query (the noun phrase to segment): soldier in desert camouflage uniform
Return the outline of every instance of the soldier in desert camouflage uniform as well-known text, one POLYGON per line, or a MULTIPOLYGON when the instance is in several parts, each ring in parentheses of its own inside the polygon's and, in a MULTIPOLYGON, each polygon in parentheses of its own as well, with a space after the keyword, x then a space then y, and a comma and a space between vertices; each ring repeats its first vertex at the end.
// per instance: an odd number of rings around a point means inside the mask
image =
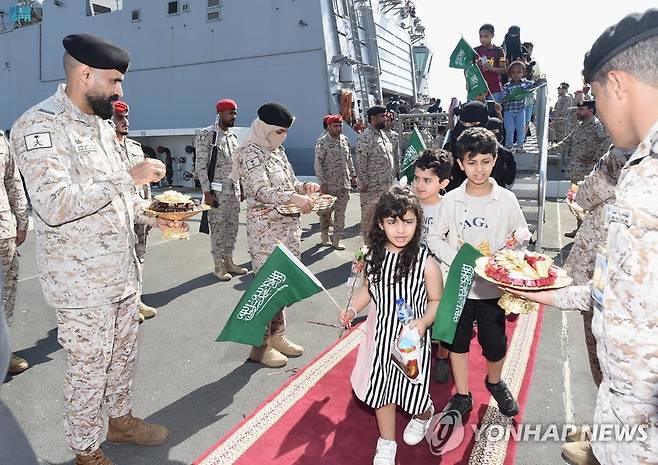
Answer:
POLYGON ((112 442, 130 442, 141 445, 156 445, 166 441, 169 433, 165 427, 149 424, 131 415, 131 396, 135 366, 141 267, 135 252, 134 218, 149 225, 163 228, 179 224, 146 217, 140 212, 144 205, 133 197, 134 187, 161 180, 165 173, 165 166, 157 160, 145 160, 128 169, 118 149, 114 130, 107 120, 112 117, 112 102, 122 95, 121 82, 129 64, 128 52, 94 36, 83 34, 64 37, 64 61, 67 83, 60 85, 55 94, 27 111, 14 124, 11 134, 11 146, 18 166, 24 176, 33 206, 37 248, 36 255, 45 302, 57 309, 58 340, 66 352, 68 366, 64 384, 65 431, 68 444, 76 454, 75 465, 111 465, 100 448, 103 427, 102 406, 106 408, 110 418, 107 439, 112 442))
POLYGON ((357 146, 357 160, 356 169, 359 187, 361 210, 361 231, 364 239, 367 235, 369 230, 374 208, 383 192, 388 191, 392 184, 396 175, 396 163, 391 142, 384 132, 386 117, 386 109, 382 106, 373 106, 368 109, 367 114, 369 125, 358 137, 357 146))
POLYGON ((386 113, 385 129, 382 131, 388 138, 391 143, 394 162, 394 168, 395 178, 399 177, 401 166, 401 156, 399 152, 400 136, 394 129, 395 119, 395 113, 388 111, 386 113))
MULTIPOLYGON (((570 154, 568 167, 569 175, 573 185, 583 180, 606 151, 610 145, 610 139, 601 123, 596 117, 595 101, 583 101, 578 104, 576 112, 579 122, 577 127, 566 137, 556 144, 549 147, 549 153, 557 153, 565 151, 570 154)), ((565 233, 565 237, 574 238, 580 226, 580 219, 577 228, 571 232, 565 233)))
POLYGON ((578 127, 558 143, 549 147, 549 153, 558 153, 566 149, 571 154, 569 165, 569 175, 572 183, 576 184, 581 181, 589 174, 596 163, 608 149, 610 145, 610 139, 601 123, 596 117, 596 113, 594 101, 582 101, 577 107, 578 127))
MULTIPOLYGON (((2 179, 2 188, 0 188, 0 254, 4 275, 4 287, 2 295, 7 324, 11 326, 15 305, 18 278, 18 261, 17 248, 25 241, 28 227, 27 202, 21 179, 12 157, 9 145, 4 133, 0 132, 0 179, 2 179)), ((12 354, 10 360, 8 372, 13 375, 18 374, 26 370, 29 366, 26 360, 12 354)))
POLYGON ((342 134, 342 117, 338 115, 331 115, 327 120, 327 132, 317 140, 315 147, 315 161, 314 165, 315 173, 320 183, 322 193, 330 194, 336 197, 336 202, 332 208, 319 211, 321 230, 321 242, 324 246, 329 244, 329 228, 333 212, 334 218, 334 228, 332 242, 333 247, 339 250, 344 250, 345 248, 341 241, 345 225, 345 213, 349 197, 350 189, 356 182, 356 176, 354 168, 348 138, 342 134))
POLYGON ((245 275, 248 270, 233 263, 233 253, 239 226, 240 198, 240 184, 229 178, 232 168, 232 157, 238 145, 236 135, 229 128, 234 127, 237 113, 237 105, 233 100, 223 99, 216 103, 217 116, 214 125, 204 129, 195 137, 196 160, 196 170, 204 196, 204 202, 212 207, 207 213, 211 244, 211 251, 214 261, 214 275, 223 282, 231 279, 232 275, 245 275), (213 175, 213 179, 209 179, 208 167, 212 158, 213 149, 217 149, 213 175))
MULTIPOLYGON (((606 232, 603 226, 603 211, 605 206, 614 202, 614 192, 621 170, 634 150, 623 150, 612 147, 597 163, 591 174, 587 176, 578 186, 575 202, 587 212, 580 228, 575 238, 564 268, 573 279, 575 284, 585 284, 592 279, 596 254, 596 250, 591 244, 605 244, 606 232)), ((596 352, 596 341, 591 330, 592 312, 587 310, 583 315, 586 344, 593 378, 597 386, 601 383, 601 371, 596 352)))
MULTIPOLYGON (((241 182, 245 199, 248 205, 247 216, 247 235, 253 270, 257 273, 271 253, 279 240, 296 256, 300 256, 301 228, 299 214, 283 215, 276 210, 277 206, 294 204, 304 213, 312 212, 313 202, 309 195, 319 192, 320 188, 318 184, 309 182, 303 183, 297 180, 282 145, 293 122, 294 118, 285 107, 277 103, 268 103, 259 108, 257 117, 253 122, 244 142, 234 153, 232 179, 241 182)), ((287 363, 287 357, 301 356, 303 352, 302 347, 289 341, 284 334, 285 328, 284 310, 282 309, 273 318, 266 331, 262 346, 252 348, 249 358, 270 367, 281 367, 287 363)))
POLYGON ((558 89, 558 98, 555 104, 554 109, 552 126, 554 130, 554 141, 560 141, 566 137, 569 133, 567 130, 570 126, 569 118, 569 108, 572 107, 572 100, 567 94, 567 88, 561 85, 558 89))
POLYGON ((589 285, 568 287, 557 291, 523 292, 519 294, 539 302, 564 308, 593 309, 592 329, 597 341, 597 353, 602 371, 602 381, 599 387, 594 418, 594 425, 607 425, 617 428, 644 427, 646 436, 636 435, 628 440, 598 440, 563 445, 563 453, 576 464, 655 464, 658 456, 658 343, 654 329, 658 326, 658 313, 655 303, 655 289, 658 279, 658 137, 658 9, 651 9, 642 14, 636 13, 627 16, 600 36, 585 57, 583 74, 586 81, 591 83, 601 117, 616 147, 629 147, 639 144, 620 174, 613 203, 605 207, 603 225, 607 232, 607 245, 598 252, 593 280, 589 285), (643 102, 640 109, 637 102, 643 102))
MULTIPOLYGON (((120 101, 115 101, 113 106, 114 108, 112 120, 115 129, 117 142, 119 146, 119 150, 126 165, 129 168, 145 159, 144 153, 139 142, 127 137, 129 126, 129 107, 127 103, 120 101)), ((135 248, 137 258, 143 267, 147 241, 148 236, 151 226, 144 224, 135 223, 134 228, 136 237, 135 248)), ((151 203, 151 189, 149 184, 141 186, 135 186, 133 194, 137 202, 142 201, 147 205, 151 203)), ((156 309, 143 303, 140 298, 138 307, 139 313, 139 322, 141 323, 146 319, 154 317, 157 313, 156 309)))

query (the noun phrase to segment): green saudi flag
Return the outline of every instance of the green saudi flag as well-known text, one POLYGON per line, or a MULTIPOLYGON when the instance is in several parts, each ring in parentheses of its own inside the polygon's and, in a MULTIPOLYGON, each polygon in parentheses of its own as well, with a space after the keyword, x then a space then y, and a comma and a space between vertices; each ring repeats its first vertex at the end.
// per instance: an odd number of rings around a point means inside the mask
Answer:
POLYGON ((450 57, 449 67, 461 69, 467 69, 478 57, 477 53, 473 49, 462 37, 453 51, 450 57))
POLYGON ((516 87, 511 90, 509 94, 505 97, 504 101, 515 101, 522 100, 532 93, 534 89, 530 90, 519 87, 516 87))
POLYGON ((508 95, 504 100, 507 101, 515 101, 524 99, 531 94, 540 88, 547 85, 543 83, 534 87, 527 89, 520 87, 513 88, 508 95))
POLYGON ((467 97, 468 101, 474 100, 476 96, 489 92, 487 84, 480 69, 477 65, 473 63, 466 69, 465 74, 466 81, 467 85, 468 96, 467 97))
POLYGON ((216 341, 231 341, 256 346, 262 345, 267 325, 278 311, 285 307, 309 297, 323 290, 322 284, 284 245, 278 244, 270 256, 263 265, 235 308, 216 341))
POLYGON ((414 167, 416 161, 420 155, 426 148, 426 146, 421 134, 415 125, 409 140, 409 145, 406 150, 404 156, 401 169, 400 178, 401 179, 406 177, 408 185, 414 180, 414 167))
POLYGON ((432 329, 432 339, 452 344, 458 323, 473 282, 476 259, 482 256, 480 252, 466 242, 459 250, 452 263, 445 284, 443 292, 432 329))

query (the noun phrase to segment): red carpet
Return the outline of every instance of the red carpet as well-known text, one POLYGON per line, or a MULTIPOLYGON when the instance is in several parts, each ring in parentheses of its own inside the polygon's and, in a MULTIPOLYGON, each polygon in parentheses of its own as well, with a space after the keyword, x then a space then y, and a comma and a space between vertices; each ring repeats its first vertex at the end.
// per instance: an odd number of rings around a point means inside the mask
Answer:
MULTIPOLYGON (((359 402, 352 393, 349 379, 356 357, 356 348, 362 333, 357 328, 309 364, 254 412, 195 461, 195 465, 251 465, 261 463, 276 465, 371 465, 378 435, 374 412, 359 402)), ((459 447, 438 457, 431 454, 428 445, 425 441, 414 447, 408 446, 402 441, 402 432, 410 418, 406 414, 398 413, 397 420, 398 464, 481 464, 485 456, 487 464, 510 465, 514 463, 515 442, 475 440, 473 425, 510 425, 510 420, 500 414, 484 385, 487 366, 475 337, 471 346, 469 381, 474 400, 474 408, 464 429, 464 438, 459 447)), ((508 345, 509 349, 503 376, 512 391, 517 395, 522 410, 513 421, 520 422, 523 414, 541 327, 542 313, 520 316, 517 321, 507 323, 508 345)), ((431 391, 434 404, 437 411, 443 408, 454 391, 451 383, 442 385, 432 382, 431 391)))

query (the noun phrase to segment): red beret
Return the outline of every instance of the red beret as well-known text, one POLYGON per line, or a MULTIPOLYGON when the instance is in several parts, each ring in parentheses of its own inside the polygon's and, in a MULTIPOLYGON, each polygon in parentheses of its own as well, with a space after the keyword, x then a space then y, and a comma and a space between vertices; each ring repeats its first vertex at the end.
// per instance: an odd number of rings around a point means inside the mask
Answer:
POLYGON ((343 121, 343 119, 341 115, 327 115, 329 116, 325 117, 326 121, 327 124, 342 123, 343 121))
POLYGON ((128 112, 129 110, 129 106, 127 103, 118 100, 113 102, 114 112, 119 113, 128 112))
POLYGON ((323 122, 325 125, 329 124, 328 121, 333 115, 327 115, 323 117, 323 122))
POLYGON ((235 101, 230 99, 221 99, 223 100, 219 100, 216 104, 216 108, 217 112, 232 110, 237 110, 237 105, 235 101))

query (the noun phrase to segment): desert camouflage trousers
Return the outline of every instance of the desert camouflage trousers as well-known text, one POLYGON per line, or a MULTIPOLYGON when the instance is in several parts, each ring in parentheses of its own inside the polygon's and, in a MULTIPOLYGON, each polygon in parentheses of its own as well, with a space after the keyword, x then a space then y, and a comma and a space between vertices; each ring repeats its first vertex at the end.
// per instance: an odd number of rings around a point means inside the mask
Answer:
POLYGON ((333 233, 335 238, 342 239, 345 226, 345 215, 347 206, 349 199, 349 191, 346 189, 342 189, 344 190, 328 192, 337 198, 332 208, 318 211, 318 215, 320 219, 320 225, 321 231, 328 231, 332 223, 332 212, 333 214, 333 233))
POLYGON ((211 253, 216 266, 220 265, 223 259, 232 257, 239 227, 239 221, 240 203, 238 197, 232 193, 226 194, 215 194, 219 204, 217 208, 208 209, 208 222, 210 231, 211 253))
POLYGON ((366 239, 371 228, 371 224, 375 208, 381 195, 388 190, 388 185, 385 190, 376 190, 360 193, 361 219, 361 228, 362 236, 366 239))
POLYGON ((67 366, 64 383, 64 408, 65 432, 68 444, 75 453, 90 453, 100 447, 103 424, 102 410, 103 404, 111 418, 120 417, 131 411, 131 395, 134 377, 138 326, 138 295, 132 295, 117 302, 98 307, 84 308, 61 308, 57 309, 58 329, 58 340, 66 352, 67 366))
MULTIPOLYGON (((282 242, 296 257, 300 258, 301 240, 301 228, 299 218, 283 216, 271 211, 269 214, 260 216, 248 215, 247 220, 247 233, 249 249, 252 261, 253 272, 257 273, 270 255, 277 243, 277 240, 282 242)), ((282 308, 274 317, 268 326, 264 336, 263 345, 268 346, 272 335, 279 335, 285 332, 285 312, 282 308)))
POLYGON ((11 326, 12 319, 14 314, 19 267, 15 237, 10 238, 0 239, 0 261, 1 259, 4 275, 4 280, 3 299, 4 309, 8 326, 11 326))

